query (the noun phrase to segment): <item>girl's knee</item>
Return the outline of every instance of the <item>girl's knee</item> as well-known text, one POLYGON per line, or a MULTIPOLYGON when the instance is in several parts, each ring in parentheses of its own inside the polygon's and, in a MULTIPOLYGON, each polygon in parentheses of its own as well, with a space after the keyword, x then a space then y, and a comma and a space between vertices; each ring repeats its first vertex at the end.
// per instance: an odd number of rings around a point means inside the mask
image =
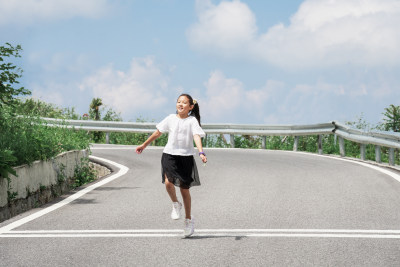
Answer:
POLYGON ((180 187, 180 190, 182 194, 190 195, 190 193, 189 188, 184 188, 180 187))
POLYGON ((165 186, 168 188, 172 188, 176 186, 172 183, 166 180, 165 182, 165 186))

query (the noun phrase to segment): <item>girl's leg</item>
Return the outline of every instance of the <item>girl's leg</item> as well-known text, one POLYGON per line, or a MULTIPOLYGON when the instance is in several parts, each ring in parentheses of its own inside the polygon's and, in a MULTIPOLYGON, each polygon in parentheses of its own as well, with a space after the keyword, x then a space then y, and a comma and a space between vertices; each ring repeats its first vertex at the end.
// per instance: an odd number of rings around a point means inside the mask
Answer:
POLYGON ((172 183, 170 183, 166 175, 165 176, 165 183, 166 189, 173 203, 174 202, 178 202, 177 195, 176 197, 175 185, 172 183))
POLYGON ((191 219, 191 197, 189 189, 185 189, 181 188, 180 189, 184 204, 186 219, 191 219))

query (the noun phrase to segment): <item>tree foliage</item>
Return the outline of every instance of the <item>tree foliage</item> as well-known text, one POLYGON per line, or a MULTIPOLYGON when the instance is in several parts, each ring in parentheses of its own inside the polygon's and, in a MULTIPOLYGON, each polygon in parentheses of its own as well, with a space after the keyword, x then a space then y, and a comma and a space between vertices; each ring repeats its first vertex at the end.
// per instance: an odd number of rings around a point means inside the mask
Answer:
POLYGON ((386 117, 382 120, 384 120, 384 127, 386 131, 389 131, 400 132, 400 106, 396 106, 392 104, 387 108, 385 108, 385 112, 382 114, 386 117))
POLYGON ((7 105, 11 105, 15 103, 15 98, 20 95, 28 95, 32 93, 23 87, 17 88, 13 88, 19 83, 18 79, 22 77, 22 69, 19 68, 11 62, 5 62, 10 57, 14 57, 16 58, 21 57, 20 52, 22 49, 20 45, 15 46, 15 47, 8 43, 4 46, 0 46, 0 106, 7 105))
MULTIPOLYGON (((22 49, 19 44, 15 47, 8 43, 4 46, 0 46, 0 135, 5 134, 6 123, 8 118, 14 114, 10 114, 8 106, 15 105, 16 97, 20 95, 29 95, 31 92, 23 87, 17 88, 13 88, 19 83, 18 79, 22 77, 22 70, 11 62, 8 62, 10 57, 18 58, 22 49)), ((0 177, 9 178, 9 174, 16 174, 11 165, 18 161, 14 155, 14 152, 8 148, 0 145, 0 177)), ((0 144, 4 141, 0 140, 0 144)))
POLYGON ((53 104, 44 102, 37 99, 29 98, 22 100, 18 100, 18 104, 15 107, 15 112, 19 115, 34 116, 50 118, 67 119, 71 119, 76 120, 81 119, 81 116, 75 112, 75 107, 69 108, 61 108, 53 104))
POLYGON ((100 106, 103 105, 102 100, 101 98, 93 98, 93 99, 90 105, 90 116, 91 118, 96 120, 100 120, 100 106))

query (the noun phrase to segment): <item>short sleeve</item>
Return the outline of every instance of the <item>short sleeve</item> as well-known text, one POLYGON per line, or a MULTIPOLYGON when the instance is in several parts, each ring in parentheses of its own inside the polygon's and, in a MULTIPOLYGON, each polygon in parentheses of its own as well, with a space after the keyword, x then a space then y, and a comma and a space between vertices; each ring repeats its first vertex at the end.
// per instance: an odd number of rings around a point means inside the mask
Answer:
POLYGON ((162 133, 169 132, 169 122, 168 124, 170 116, 167 116, 166 118, 156 125, 156 128, 162 133))
POLYGON ((205 133, 201 127, 200 126, 197 120, 197 119, 194 118, 191 123, 193 136, 195 135, 199 135, 201 137, 205 137, 205 133))

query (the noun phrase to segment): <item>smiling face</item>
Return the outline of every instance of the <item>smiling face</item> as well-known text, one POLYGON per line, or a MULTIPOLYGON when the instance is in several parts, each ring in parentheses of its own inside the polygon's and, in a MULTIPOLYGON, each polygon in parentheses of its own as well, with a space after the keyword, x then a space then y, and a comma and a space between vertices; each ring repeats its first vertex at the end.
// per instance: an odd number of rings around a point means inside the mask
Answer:
POLYGON ((190 101, 188 97, 184 96, 180 96, 177 101, 176 106, 177 111, 179 116, 182 118, 184 118, 188 116, 189 111, 190 111, 193 109, 194 105, 190 105, 190 101))

